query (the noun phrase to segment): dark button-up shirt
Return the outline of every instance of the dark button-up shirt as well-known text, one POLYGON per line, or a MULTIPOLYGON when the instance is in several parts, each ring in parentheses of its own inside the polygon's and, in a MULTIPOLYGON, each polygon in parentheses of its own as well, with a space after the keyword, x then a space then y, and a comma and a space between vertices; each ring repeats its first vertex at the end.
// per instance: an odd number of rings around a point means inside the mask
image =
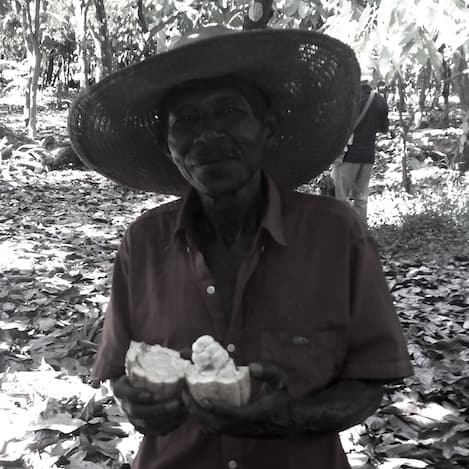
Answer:
MULTIPOLYGON (((385 98, 378 93, 376 93, 365 115, 353 133, 353 143, 349 146, 347 151, 344 156, 344 162, 361 163, 373 163, 375 158, 375 152, 376 136, 377 132, 387 132, 389 127, 388 112, 388 107, 385 98)), ((372 89, 369 85, 361 84, 360 109, 363 109, 372 89)))
MULTIPOLYGON (((266 206, 250 252, 240 265, 231 308, 223 308, 214 279, 188 229, 194 192, 182 200, 150 210, 132 223, 125 234, 115 261, 111 296, 105 319, 103 334, 93 372, 94 376, 102 379, 118 377, 124 373, 124 357, 131 339, 178 349, 189 347, 202 334, 211 334, 228 349, 237 364, 243 365, 253 361, 271 361, 286 372, 289 392, 294 399, 319 391, 341 379, 395 380, 410 375, 411 369, 404 337, 393 307, 374 242, 361 222, 348 206, 331 198, 292 192, 281 192, 268 180, 266 206)), ((344 469, 349 467, 337 434, 331 433, 281 439, 252 439, 209 434, 194 420, 190 419, 167 437, 145 436, 133 466, 137 469, 257 469, 261 468, 280 469, 312 468, 317 469, 344 469)))

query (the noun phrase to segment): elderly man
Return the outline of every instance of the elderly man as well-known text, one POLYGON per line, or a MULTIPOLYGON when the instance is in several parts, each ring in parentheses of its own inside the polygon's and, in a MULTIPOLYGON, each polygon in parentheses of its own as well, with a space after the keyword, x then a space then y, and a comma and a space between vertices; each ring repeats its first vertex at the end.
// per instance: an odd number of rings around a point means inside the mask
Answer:
POLYGON ((287 468, 349 469, 337 432, 360 422, 375 411, 381 401, 384 384, 405 378, 412 372, 403 335, 392 304, 376 249, 367 229, 351 208, 331 198, 303 194, 290 190, 320 173, 343 148, 356 113, 359 67, 349 47, 324 35, 301 31, 261 31, 237 32, 208 27, 183 39, 176 48, 113 75, 82 95, 71 110, 69 126, 74 147, 88 165, 127 187, 184 195, 180 200, 150 210, 134 221, 125 233, 115 261, 111 295, 93 375, 96 380, 112 379, 115 396, 120 399, 130 421, 145 435, 133 466, 138 469, 287 468), (224 345, 238 365, 249 364, 253 390, 249 403, 238 408, 216 405, 201 408, 186 390, 172 399, 155 401, 150 393, 134 387, 125 374, 124 357, 131 339, 183 351, 203 334, 210 334, 224 345))

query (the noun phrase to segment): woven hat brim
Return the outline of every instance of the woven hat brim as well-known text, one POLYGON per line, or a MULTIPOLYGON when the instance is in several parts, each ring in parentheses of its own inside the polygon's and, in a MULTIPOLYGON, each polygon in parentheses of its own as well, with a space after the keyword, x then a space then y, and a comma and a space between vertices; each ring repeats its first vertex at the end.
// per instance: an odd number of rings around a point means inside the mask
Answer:
POLYGON ((165 94, 173 87, 186 81, 225 75, 236 75, 252 82, 265 92, 279 118, 282 137, 277 147, 265 158, 264 169, 282 186, 293 188, 311 180, 326 168, 342 151, 347 141, 357 114, 360 78, 359 65, 351 48, 336 39, 317 33, 295 30, 253 30, 226 34, 185 45, 168 52, 162 53, 110 75, 78 96, 72 105, 69 116, 69 133, 73 147, 86 165, 122 185, 139 190, 180 195, 185 189, 186 183, 164 151, 158 116, 158 105, 165 94))

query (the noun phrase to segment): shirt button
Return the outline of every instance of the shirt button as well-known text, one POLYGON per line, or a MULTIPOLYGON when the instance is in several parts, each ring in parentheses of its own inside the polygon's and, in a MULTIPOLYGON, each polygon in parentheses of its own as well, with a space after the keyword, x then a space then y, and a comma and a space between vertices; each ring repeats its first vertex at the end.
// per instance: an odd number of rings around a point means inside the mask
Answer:
POLYGON ((234 460, 230 460, 228 463, 228 468, 231 469, 236 469, 238 465, 236 461, 234 460))
POLYGON ((209 285, 206 289, 207 294, 212 295, 215 293, 215 286, 211 285, 209 285))
POLYGON ((228 352, 233 353, 236 349, 235 345, 230 343, 230 344, 227 345, 227 348, 228 352))

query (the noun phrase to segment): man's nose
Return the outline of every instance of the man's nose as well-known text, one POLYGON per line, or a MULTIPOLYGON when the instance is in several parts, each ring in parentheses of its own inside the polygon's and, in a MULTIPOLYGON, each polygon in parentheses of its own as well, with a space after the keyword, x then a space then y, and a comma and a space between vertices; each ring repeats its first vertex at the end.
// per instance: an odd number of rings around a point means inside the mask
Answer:
POLYGON ((198 130, 198 136, 193 140, 197 143, 205 143, 221 137, 223 136, 223 129, 220 121, 214 113, 206 110, 200 114, 198 130))

